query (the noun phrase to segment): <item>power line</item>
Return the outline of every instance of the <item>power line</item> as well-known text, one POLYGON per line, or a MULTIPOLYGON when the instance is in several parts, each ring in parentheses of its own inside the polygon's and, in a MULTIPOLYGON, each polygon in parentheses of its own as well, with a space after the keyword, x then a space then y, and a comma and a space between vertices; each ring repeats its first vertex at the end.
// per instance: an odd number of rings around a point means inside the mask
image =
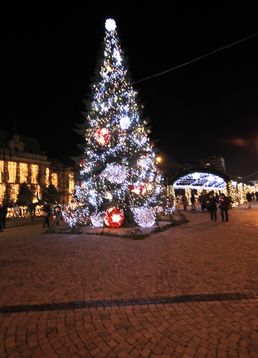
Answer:
POLYGON ((224 50, 232 47, 238 44, 248 40, 257 36, 258 34, 258 32, 255 33, 239 40, 231 43, 227 45, 220 47, 212 51, 200 56, 171 68, 153 75, 148 76, 142 79, 135 81, 133 84, 139 83, 150 79, 156 77, 163 75, 167 73, 183 67, 203 59, 216 53, 220 52, 224 50))

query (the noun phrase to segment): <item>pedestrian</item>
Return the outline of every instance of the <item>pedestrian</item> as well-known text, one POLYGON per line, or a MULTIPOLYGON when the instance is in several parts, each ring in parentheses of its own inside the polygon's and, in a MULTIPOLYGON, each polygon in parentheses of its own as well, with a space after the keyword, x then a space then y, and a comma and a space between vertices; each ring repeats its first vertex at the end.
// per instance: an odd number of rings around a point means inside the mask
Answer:
POLYGON ((47 202, 49 201, 44 201, 43 208, 42 208, 44 220, 43 223, 43 229, 45 226, 49 227, 50 225, 49 219, 51 215, 51 207, 49 203, 47 202))
POLYGON ((196 200, 194 192, 193 194, 192 192, 190 200, 191 202, 191 211, 195 211, 196 209, 195 202, 196 200))
POLYGON ((188 204, 186 195, 184 194, 183 194, 181 199, 182 201, 184 211, 187 211, 187 204, 188 204))
POLYGON ((252 196, 250 192, 249 191, 246 195, 246 199, 248 203, 248 208, 251 209, 251 206, 252 196))
POLYGON ((33 202, 29 202, 27 208, 28 206, 28 211, 32 220, 35 218, 35 204, 33 202))
POLYGON ((5 200, 4 199, 2 206, 1 220, 2 224, 2 228, 5 229, 6 227, 6 219, 8 211, 8 202, 5 200))
POLYGON ((206 201, 206 207, 210 214, 211 221, 217 221, 217 203, 218 201, 214 195, 214 192, 210 192, 206 201))
POLYGON ((58 226, 60 225, 60 221, 62 220, 62 213, 61 208, 62 207, 58 206, 55 209, 55 217, 54 224, 58 226))
POLYGON ((230 201, 228 197, 223 193, 222 193, 219 198, 219 205, 221 217, 221 221, 229 222, 228 221, 228 210, 230 206, 230 201))
POLYGON ((13 208, 15 217, 19 217, 20 215, 20 207, 16 201, 13 208))
POLYGON ((205 210, 206 197, 204 193, 200 193, 202 194, 199 196, 199 201, 201 205, 201 211, 204 212, 205 210))
POLYGON ((3 231, 3 205, 4 204, 0 203, 0 231, 3 231))

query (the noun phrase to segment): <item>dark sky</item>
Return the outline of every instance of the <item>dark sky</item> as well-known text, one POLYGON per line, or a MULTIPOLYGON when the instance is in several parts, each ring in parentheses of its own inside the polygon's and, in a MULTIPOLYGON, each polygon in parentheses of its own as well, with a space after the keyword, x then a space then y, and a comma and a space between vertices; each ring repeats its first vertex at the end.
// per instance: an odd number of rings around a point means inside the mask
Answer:
MULTIPOLYGON (((148 76, 163 71, 258 32, 257 12, 244 1, 241 5, 221 5, 217 2, 207 2, 206 8, 195 2, 191 7, 182 1, 171 3, 169 8, 165 1, 152 5, 148 2, 129 2, 124 10, 118 7, 103 9, 100 2, 94 11, 87 6, 81 7, 64 6, 57 9, 48 7, 28 8, 24 5, 19 8, 9 8, 2 12, 1 27, 1 56, 4 61, 2 67, 0 115, 2 129, 12 129, 12 118, 14 114, 18 133, 37 137, 49 156, 64 160, 78 153, 77 144, 83 140, 72 130, 81 120, 82 100, 89 92, 104 33, 104 22, 107 17, 113 17, 117 22, 119 36, 128 61, 132 79, 136 82, 148 76)), ((158 141, 158 147, 179 162, 191 162, 213 155, 221 155, 225 157, 227 169, 232 173, 245 176, 258 170, 258 35, 233 47, 161 76, 136 83, 135 88, 139 94, 139 100, 144 106, 144 116, 149 118, 152 128, 151 138, 158 141)))

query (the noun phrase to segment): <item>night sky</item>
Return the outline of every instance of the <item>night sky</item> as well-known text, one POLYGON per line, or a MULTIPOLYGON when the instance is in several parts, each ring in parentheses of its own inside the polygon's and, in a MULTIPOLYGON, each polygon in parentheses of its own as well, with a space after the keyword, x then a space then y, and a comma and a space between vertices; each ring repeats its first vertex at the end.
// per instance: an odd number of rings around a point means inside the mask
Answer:
POLYGON ((144 117, 148 118, 152 128, 151 139, 157 140, 157 146, 179 163, 188 163, 214 155, 224 155, 228 171, 232 174, 246 176, 258 170, 258 36, 171 72, 143 81, 145 77, 156 74, 258 32, 257 12, 245 2, 238 6, 213 5, 199 6, 196 2, 191 6, 173 2, 170 9, 162 2, 151 5, 147 2, 141 2, 141 10, 139 2, 124 4, 125 10, 118 7, 103 9, 100 2, 99 9, 92 10, 88 7, 72 7, 64 6, 57 9, 48 7, 36 8, 9 8, 2 12, 1 29, 1 55, 4 62, 2 66, 0 115, 1 119, 1 129, 12 129, 13 115, 18 133, 38 138, 42 147, 50 158, 66 159, 80 153, 76 145, 84 141, 73 129, 82 121, 81 114, 83 98, 90 94, 90 86, 94 79, 94 73, 104 35, 105 18, 112 17, 116 20, 122 47, 125 53, 134 87, 139 92, 139 103, 144 105, 144 117))

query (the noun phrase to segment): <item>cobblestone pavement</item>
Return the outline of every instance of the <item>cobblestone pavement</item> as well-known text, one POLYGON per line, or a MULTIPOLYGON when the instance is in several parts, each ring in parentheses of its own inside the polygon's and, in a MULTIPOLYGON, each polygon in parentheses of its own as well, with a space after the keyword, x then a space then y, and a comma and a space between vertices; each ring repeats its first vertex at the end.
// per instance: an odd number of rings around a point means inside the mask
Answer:
POLYGON ((211 222, 207 213, 186 213, 189 223, 160 232, 142 240, 133 240, 127 238, 69 234, 43 234, 40 225, 7 229, 0 234, 0 357, 84 357, 111 357, 115 358, 166 357, 170 358, 235 357, 239 358, 258 357, 258 206, 256 202, 251 210, 244 206, 230 210, 230 222, 211 222))

